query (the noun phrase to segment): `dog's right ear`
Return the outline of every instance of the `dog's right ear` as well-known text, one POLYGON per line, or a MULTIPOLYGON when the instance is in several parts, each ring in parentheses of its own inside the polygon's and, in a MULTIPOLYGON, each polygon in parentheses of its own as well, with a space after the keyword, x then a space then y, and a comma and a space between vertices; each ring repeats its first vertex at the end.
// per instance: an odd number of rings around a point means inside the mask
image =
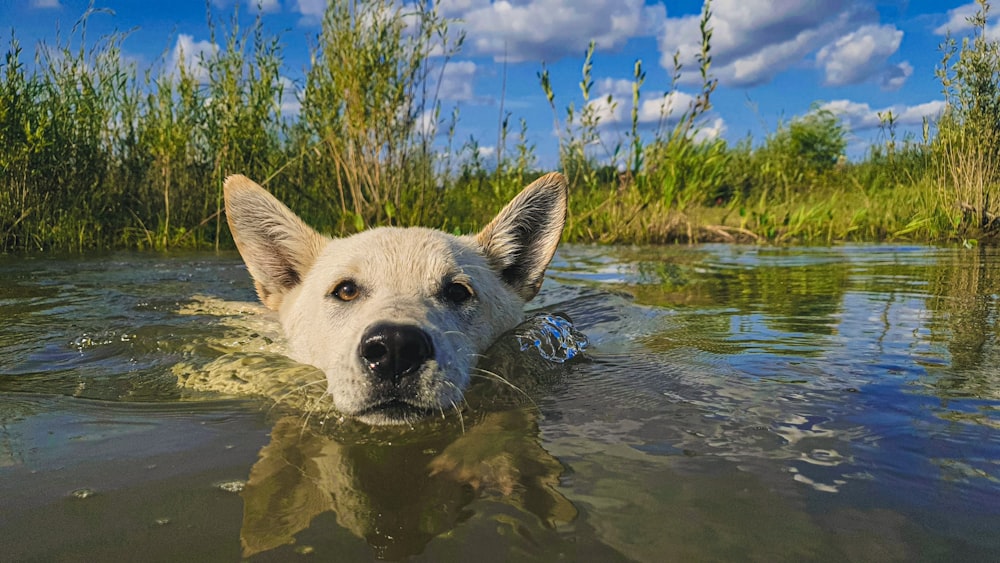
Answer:
POLYGON ((315 231, 283 204, 259 185, 242 175, 231 175, 224 181, 224 195, 227 220, 236 245, 255 283, 258 295, 263 304, 274 311, 278 309, 285 294, 299 284, 329 240, 315 231))

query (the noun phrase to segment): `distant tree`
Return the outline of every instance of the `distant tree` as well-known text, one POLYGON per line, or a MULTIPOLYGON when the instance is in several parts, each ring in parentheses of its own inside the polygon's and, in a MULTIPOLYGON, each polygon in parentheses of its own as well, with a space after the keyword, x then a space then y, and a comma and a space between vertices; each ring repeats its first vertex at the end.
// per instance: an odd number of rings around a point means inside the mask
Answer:
POLYGON ((789 148, 793 155, 803 160, 805 164, 819 170, 827 169, 833 166, 844 153, 847 144, 845 130, 839 117, 830 111, 816 108, 807 114, 792 121, 787 130, 789 148))

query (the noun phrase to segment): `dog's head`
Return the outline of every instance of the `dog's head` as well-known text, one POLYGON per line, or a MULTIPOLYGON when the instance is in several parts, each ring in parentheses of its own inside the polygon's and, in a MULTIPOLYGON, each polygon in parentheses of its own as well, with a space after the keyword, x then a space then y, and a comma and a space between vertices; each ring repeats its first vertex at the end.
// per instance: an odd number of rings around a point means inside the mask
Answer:
POLYGON ((225 205, 230 228, 264 305, 277 311, 294 359, 320 368, 326 374, 327 388, 339 412, 373 424, 401 423, 458 407, 479 355, 501 334, 523 321, 523 304, 536 296, 565 224, 567 188, 564 176, 552 172, 529 185, 476 236, 456 236, 425 228, 377 228, 337 240, 318 234, 272 195, 244 176, 230 176, 225 183, 225 205))

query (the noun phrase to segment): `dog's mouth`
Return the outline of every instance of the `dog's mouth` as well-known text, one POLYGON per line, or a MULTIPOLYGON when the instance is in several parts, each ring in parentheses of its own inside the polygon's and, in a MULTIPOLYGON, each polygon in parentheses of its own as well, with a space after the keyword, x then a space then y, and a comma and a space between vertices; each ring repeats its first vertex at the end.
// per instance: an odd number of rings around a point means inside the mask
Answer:
POLYGON ((427 417, 433 413, 432 409, 410 403, 401 399, 393 398, 368 407, 354 416, 359 419, 370 424, 401 424, 413 422, 427 417))

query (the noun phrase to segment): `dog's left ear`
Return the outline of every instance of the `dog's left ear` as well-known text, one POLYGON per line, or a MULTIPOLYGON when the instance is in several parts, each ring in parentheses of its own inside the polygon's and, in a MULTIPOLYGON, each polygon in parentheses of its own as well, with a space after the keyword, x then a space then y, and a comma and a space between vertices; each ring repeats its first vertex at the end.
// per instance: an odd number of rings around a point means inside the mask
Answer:
POLYGON ((504 208, 476 237, 490 264, 511 287, 527 302, 537 294, 542 284, 544 273, 552 258, 560 239, 565 224, 567 209, 567 182, 564 176, 558 173, 549 173, 529 185, 504 208))

